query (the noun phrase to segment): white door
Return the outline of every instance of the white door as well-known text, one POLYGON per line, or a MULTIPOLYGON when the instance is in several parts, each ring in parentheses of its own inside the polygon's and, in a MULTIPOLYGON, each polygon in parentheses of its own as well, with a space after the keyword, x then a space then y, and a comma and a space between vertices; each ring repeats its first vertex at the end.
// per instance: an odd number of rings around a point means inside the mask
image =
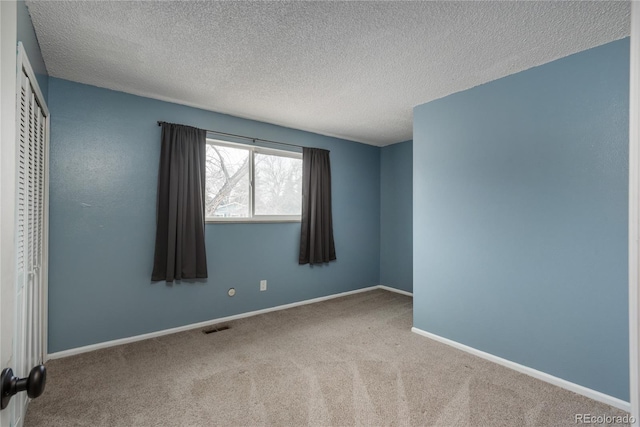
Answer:
MULTIPOLYGON (((15 333, 15 240, 15 200, 16 142, 15 134, 16 120, 15 112, 16 104, 16 31, 17 13, 16 2, 0 1, 0 368, 12 367, 13 363, 13 341, 15 333)), ((0 412, 0 427, 9 427, 13 421, 14 412, 6 409, 0 412)))

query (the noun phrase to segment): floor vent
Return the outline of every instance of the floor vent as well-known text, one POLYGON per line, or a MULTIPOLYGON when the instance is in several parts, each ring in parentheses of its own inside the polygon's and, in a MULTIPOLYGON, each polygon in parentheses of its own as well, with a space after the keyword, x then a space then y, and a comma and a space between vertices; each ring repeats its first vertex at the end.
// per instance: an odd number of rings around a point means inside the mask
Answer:
POLYGON ((228 326, 220 326, 218 327, 214 326, 203 330, 201 331, 205 334, 210 334, 215 332, 222 331, 230 329, 230 327, 228 326))

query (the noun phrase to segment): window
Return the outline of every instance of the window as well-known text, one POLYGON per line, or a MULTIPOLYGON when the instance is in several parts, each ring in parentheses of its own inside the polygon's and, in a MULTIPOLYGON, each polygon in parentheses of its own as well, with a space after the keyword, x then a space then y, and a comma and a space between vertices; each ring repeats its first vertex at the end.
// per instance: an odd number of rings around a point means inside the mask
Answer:
POLYGON ((206 191, 205 212, 207 221, 300 221, 302 190, 302 153, 286 151, 208 139, 206 155, 206 191))

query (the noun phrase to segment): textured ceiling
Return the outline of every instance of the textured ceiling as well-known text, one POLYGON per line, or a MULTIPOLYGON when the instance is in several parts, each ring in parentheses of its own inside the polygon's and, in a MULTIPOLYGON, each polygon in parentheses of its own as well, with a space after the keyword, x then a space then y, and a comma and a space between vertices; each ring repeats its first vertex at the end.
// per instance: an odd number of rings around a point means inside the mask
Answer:
POLYGON ((629 2, 330 2, 58 1, 27 1, 44 57, 50 75, 74 81, 343 138, 381 146, 412 138, 412 108, 417 105, 629 35, 629 2))

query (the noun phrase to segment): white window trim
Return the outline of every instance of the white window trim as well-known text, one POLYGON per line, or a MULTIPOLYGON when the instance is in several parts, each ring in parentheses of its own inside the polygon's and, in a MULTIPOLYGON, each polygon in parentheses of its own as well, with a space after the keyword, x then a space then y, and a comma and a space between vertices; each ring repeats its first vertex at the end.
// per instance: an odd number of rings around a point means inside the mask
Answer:
POLYGON ((255 197, 254 184, 255 180, 254 167, 254 158, 255 154, 269 154, 298 159, 302 159, 302 153, 298 152, 233 142, 207 137, 206 142, 209 145, 215 145, 247 150, 249 153, 249 178, 250 194, 249 207, 250 217, 205 217, 205 223, 292 223, 301 222, 301 215, 255 215, 255 197))

